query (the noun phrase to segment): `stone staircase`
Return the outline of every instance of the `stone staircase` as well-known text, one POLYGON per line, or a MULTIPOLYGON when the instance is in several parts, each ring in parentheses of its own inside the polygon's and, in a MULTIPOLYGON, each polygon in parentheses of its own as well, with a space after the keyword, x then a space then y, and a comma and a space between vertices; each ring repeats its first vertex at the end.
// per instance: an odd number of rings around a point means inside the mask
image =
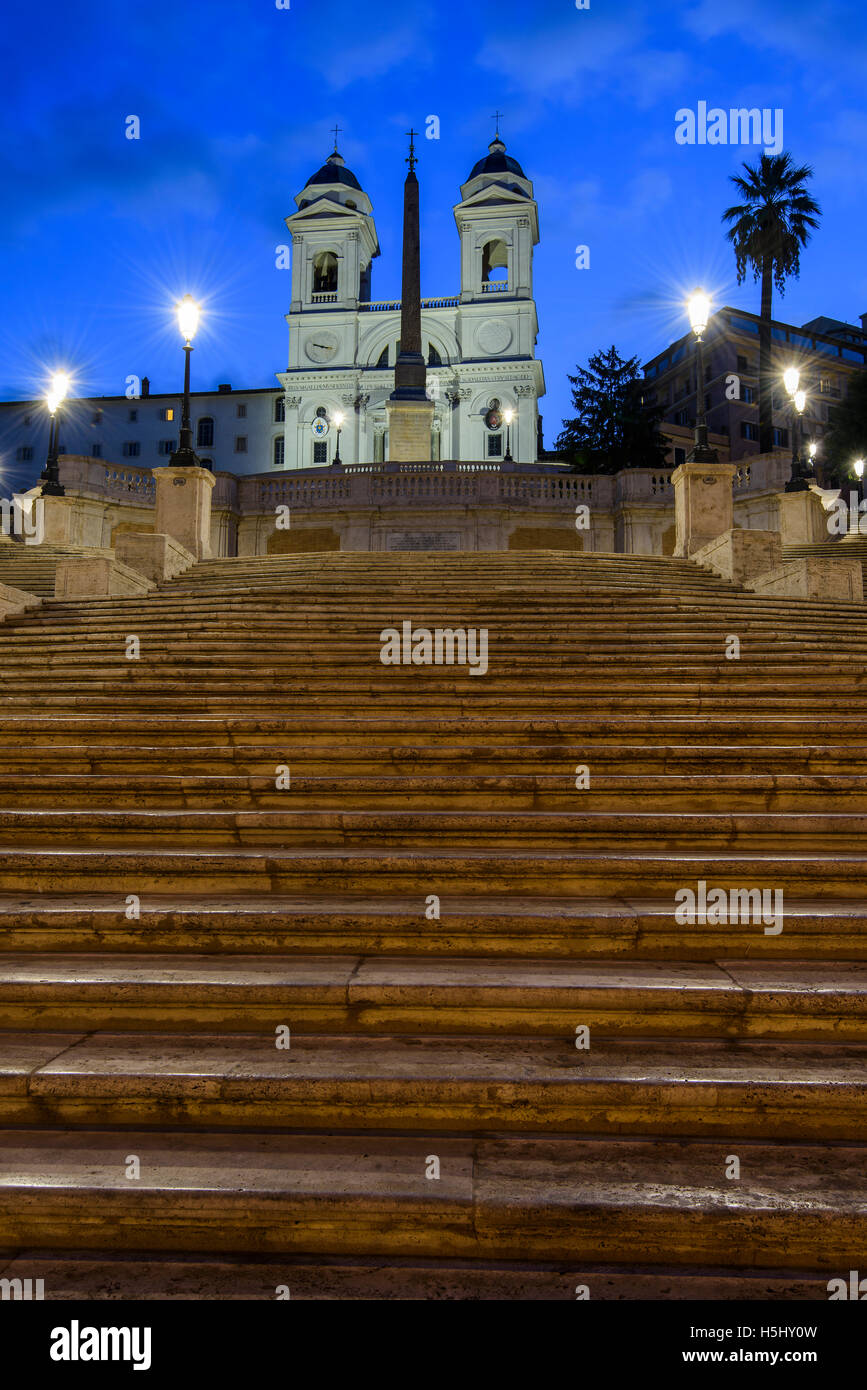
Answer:
POLYGON ((31 545, 24 541, 0 544, 0 584, 5 584, 43 598, 53 598, 55 591, 55 575, 58 561, 66 556, 110 556, 113 551, 89 547, 78 547, 54 545, 44 542, 38 545, 31 545))
POLYGON ((49 603, 0 626, 0 1276, 45 1277, 47 1297, 186 1297, 313 1298, 575 1298, 579 1284, 594 1298, 827 1298, 826 1281, 862 1264, 867 1213, 867 744, 862 709, 867 622, 863 605, 762 599, 678 559, 545 553, 325 555, 206 561, 143 598, 49 603), (383 666, 379 632, 410 619, 414 626, 488 628, 488 674, 457 666, 383 666), (784 923, 678 922, 675 894, 702 881, 712 888, 782 890, 784 923))

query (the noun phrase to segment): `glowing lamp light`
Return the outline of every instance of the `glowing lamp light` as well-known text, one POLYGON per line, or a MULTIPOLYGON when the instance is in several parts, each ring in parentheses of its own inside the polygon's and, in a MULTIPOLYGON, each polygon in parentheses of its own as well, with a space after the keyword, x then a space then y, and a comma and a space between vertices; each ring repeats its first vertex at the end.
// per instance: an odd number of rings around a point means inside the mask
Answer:
POLYGON ((703 333, 709 320, 711 309, 711 302, 709 296, 700 289, 696 289, 688 300, 687 307, 691 326, 695 334, 700 337, 703 333))
POLYGON ((859 480, 862 478, 865 465, 864 460, 859 458, 854 463, 854 470, 859 480))
POLYGON ((68 395, 71 384, 70 376, 65 371, 58 371, 53 374, 51 386, 51 393, 60 403, 68 395))
POLYGON ((61 398, 57 393, 52 390, 46 395, 46 404, 51 415, 54 416, 61 402, 61 398))
POLYGON ((503 417, 507 425, 511 425, 515 417, 515 412, 513 408, 506 408, 503 413, 503 417))
POLYGON ((191 341, 197 330, 201 312, 199 304, 195 302, 190 294, 186 294, 176 307, 177 319, 182 337, 187 342, 191 341))
POLYGON ((794 392, 793 397, 795 407, 799 414, 804 412, 806 401, 806 394, 804 391, 799 389, 794 392))
POLYGON ((800 373, 798 369, 794 367, 790 367, 784 372, 783 377, 785 388, 790 396, 794 397, 799 388, 800 377, 800 373))
POLYGON ((818 451, 818 446, 815 441, 811 441, 808 446, 810 458, 812 462, 815 458, 818 451))
POLYGON ((345 420, 345 416, 343 412, 337 411, 333 417, 333 423, 337 429, 342 429, 345 420))

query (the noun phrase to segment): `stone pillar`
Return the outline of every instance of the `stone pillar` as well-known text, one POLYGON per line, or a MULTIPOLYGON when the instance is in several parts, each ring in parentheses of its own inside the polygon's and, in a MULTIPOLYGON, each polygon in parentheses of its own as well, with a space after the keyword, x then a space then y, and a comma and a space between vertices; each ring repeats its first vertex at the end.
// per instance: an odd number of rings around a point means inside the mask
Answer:
POLYGON ((806 544, 830 540, 830 535, 827 524, 827 516, 818 493, 809 488, 803 491, 778 494, 780 536, 783 546, 806 544))
POLYGON ((71 544, 73 498, 64 496, 58 497, 49 495, 38 499, 42 506, 42 538, 46 543, 61 546, 71 544))
POLYGON ((216 478, 210 470, 188 466, 153 469, 156 486, 156 508, 155 533, 170 535, 199 560, 211 557, 211 497, 216 478))
POLYGON ((722 534, 733 529, 733 508, 732 481, 735 470, 734 465, 726 463, 687 462, 679 466, 671 475, 675 491, 676 535, 674 556, 689 557, 695 551, 722 534))

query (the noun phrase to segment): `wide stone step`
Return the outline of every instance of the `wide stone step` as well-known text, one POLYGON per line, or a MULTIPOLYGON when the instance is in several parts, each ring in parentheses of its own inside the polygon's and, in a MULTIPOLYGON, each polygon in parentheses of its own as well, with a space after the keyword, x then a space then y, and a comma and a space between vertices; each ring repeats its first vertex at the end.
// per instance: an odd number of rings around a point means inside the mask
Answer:
MULTIPOLYGON (((793 1039, 803 1041, 867 1042, 867 966, 858 963, 728 960, 710 963, 546 960, 332 956, 128 956, 96 954, 80 955, 0 955, 0 1028, 45 1030, 104 1029, 265 1033, 272 1049, 275 1029, 284 1023, 301 1033, 511 1034, 564 1039, 571 1048, 578 1024, 605 1038, 619 1036, 793 1039)), ((867 1084, 867 1050, 859 1063, 867 1084)))
MULTIPOLYGON (((119 810, 102 808, 53 810, 9 809, 0 811, 0 846, 41 845, 47 837, 54 845, 158 847, 186 843, 204 847, 295 846, 301 851, 321 846, 338 852, 342 847, 380 845, 384 856, 396 850, 435 848, 498 847, 505 857, 529 849, 574 848, 583 854, 615 844, 626 848, 712 851, 740 844, 745 853, 786 849, 807 854, 833 850, 843 844, 855 851, 867 851, 867 816, 856 812, 823 812, 601 811, 588 810, 579 803, 573 811, 377 810, 207 810, 197 809, 119 810)), ((284 792, 287 807, 291 805, 291 787, 284 792)))
POLYGON ((384 898, 380 888, 362 896, 251 894, 200 895, 147 893, 138 903, 138 917, 129 915, 129 904, 116 892, 9 894, 0 895, 0 967, 4 952, 162 952, 178 959, 188 952, 259 954, 399 955, 434 959, 451 954, 484 958, 716 961, 740 951, 755 960, 860 961, 867 959, 867 899, 785 899, 783 934, 758 934, 753 923, 706 922, 677 923, 673 899, 549 897, 517 892, 511 897, 449 895, 442 900, 439 919, 429 917, 416 888, 412 896, 384 898))
POLYGON ((729 1141, 480 1137, 195 1133, 17 1130, 0 1135, 0 1246, 28 1249, 273 1252, 342 1255, 590 1261, 599 1263, 821 1270, 843 1278, 861 1259, 867 1227, 866 1147, 862 1144, 784 1144, 739 1140, 740 1181, 724 1176, 734 1151, 729 1141), (130 1178, 131 1154, 140 1160, 140 1177, 130 1178))
POLYGON ((688 1047, 649 1039, 594 1043, 590 1052, 579 1053, 568 1039, 415 1036, 292 1035, 290 1050, 277 1051, 272 1037, 156 1032, 0 1034, 5 1057, 0 1084, 0 1121, 8 1125, 280 1129, 474 1131, 723 1138, 728 1144, 739 1138, 861 1141, 867 1085, 867 1047, 761 1044, 728 1045, 692 1040, 688 1047))
POLYGON ((691 850, 655 851, 644 849, 577 852, 545 849, 505 854, 485 847, 467 850, 369 846, 333 847, 194 849, 96 847, 55 849, 10 847, 0 852, 0 891, 105 891, 108 883, 124 901, 128 894, 206 892, 315 892, 415 894, 421 910, 429 894, 500 892, 545 896, 556 888, 559 896, 669 896, 674 907, 676 891, 705 882, 708 889, 781 891, 794 897, 822 896, 846 902, 867 873, 867 854, 839 848, 824 855, 808 851, 691 850))
MULTIPOLYGON (((813 775, 735 775, 722 773, 609 775, 594 763, 590 788, 576 793, 574 764, 556 774, 437 775, 418 768, 413 776, 344 774, 328 777, 291 772, 291 803, 293 808, 383 810, 417 806, 425 811, 463 809, 485 810, 494 803, 500 811, 573 811, 578 793, 583 811, 645 811, 654 803, 662 814, 716 810, 722 792, 731 811, 867 813, 867 770, 855 776, 832 773, 813 775)), ((56 812, 63 807, 81 814, 86 809, 180 809, 225 810, 286 808, 287 791, 277 791, 273 754, 267 771, 232 775, 216 772, 204 776, 173 768, 171 776, 123 769, 121 784, 116 773, 88 772, 88 763, 80 762, 81 772, 70 773, 52 757, 58 772, 48 776, 29 775, 23 787, 20 778, 28 769, 0 774, 0 801, 7 811, 18 807, 56 812)))
POLYGON ((578 1286, 587 1286, 594 1301, 666 1301, 671 1299, 701 1301, 819 1301, 828 1299, 828 1271, 701 1269, 636 1265, 626 1269, 590 1263, 502 1262, 393 1258, 388 1261, 297 1256, 213 1256, 199 1252, 176 1255, 48 1251, 0 1255, 0 1278, 43 1280, 46 1300, 254 1300, 273 1301, 279 1290, 288 1289, 292 1302, 315 1300, 342 1301, 575 1301, 578 1286))

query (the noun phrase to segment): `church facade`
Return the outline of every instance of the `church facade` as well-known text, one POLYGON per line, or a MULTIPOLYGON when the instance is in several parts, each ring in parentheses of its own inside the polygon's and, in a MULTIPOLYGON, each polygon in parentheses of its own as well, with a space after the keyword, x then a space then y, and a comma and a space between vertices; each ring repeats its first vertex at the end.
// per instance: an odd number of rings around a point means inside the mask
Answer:
MULTIPOLYGON (((542 365, 535 355, 538 323, 533 291, 533 253, 539 239, 538 210, 532 184, 498 135, 461 188, 461 200, 454 209, 460 252, 459 293, 422 301, 422 349, 427 361, 427 393, 434 405, 430 458, 498 463, 510 455, 518 463, 534 463, 539 455, 539 400, 545 390, 542 365), (508 410, 515 413, 510 429, 505 423, 508 410)), ((273 465, 296 469, 323 465, 385 462, 390 458, 386 401, 392 392, 400 335, 400 302, 371 299, 372 265, 380 251, 371 201, 336 150, 296 197, 297 211, 286 219, 292 239, 288 369, 277 376, 285 392, 285 436, 275 441, 273 465), (339 445, 335 420, 342 417, 339 445)))

